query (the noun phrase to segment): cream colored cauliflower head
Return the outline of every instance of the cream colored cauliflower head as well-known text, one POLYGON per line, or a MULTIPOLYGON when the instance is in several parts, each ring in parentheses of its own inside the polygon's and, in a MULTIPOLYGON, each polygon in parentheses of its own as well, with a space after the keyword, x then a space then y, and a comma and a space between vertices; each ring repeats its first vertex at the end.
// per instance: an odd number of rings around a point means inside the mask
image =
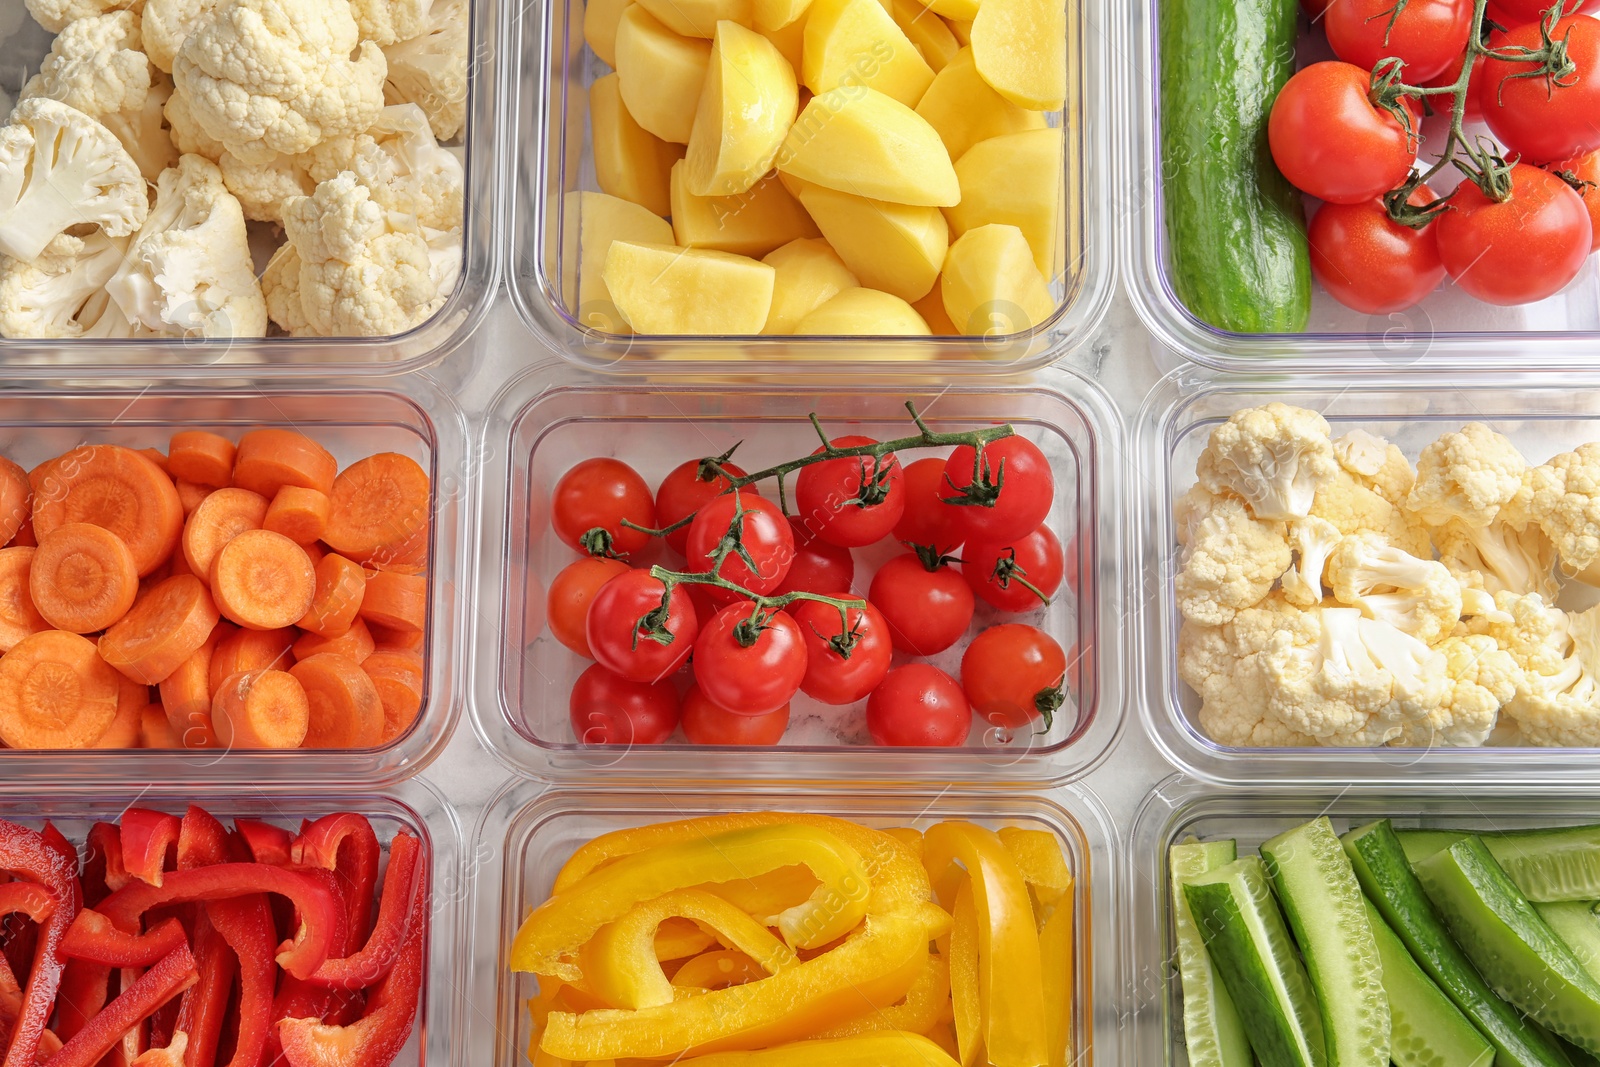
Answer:
POLYGON ((89 299, 102 289, 122 261, 127 239, 111 238, 97 230, 82 238, 63 233, 52 241, 41 256, 30 262, 0 256, 0 335, 9 338, 68 338, 81 336, 85 330, 77 316, 89 299))
POLYGON ((73 22, 111 12, 122 10, 141 11, 146 0, 26 0, 26 8, 38 24, 53 33, 61 33, 73 22))
POLYGON ((304 337, 317 335, 306 317, 300 294, 300 278, 301 262, 298 253, 292 244, 284 244, 278 248, 269 261, 260 280, 270 321, 292 336, 304 337))
POLYGON ((1536 593, 1550 600, 1555 599, 1559 588, 1554 574, 1557 555, 1555 547, 1537 524, 1508 522, 1504 516, 1514 512, 1514 507, 1502 509, 1500 519, 1482 527, 1472 527, 1454 518, 1433 531, 1441 560, 1462 583, 1495 594, 1506 592, 1517 594, 1536 593))
POLYGON ((1563 572, 1589 584, 1600 584, 1600 442, 1588 442, 1571 451, 1556 456, 1530 472, 1531 499, 1528 506, 1529 514, 1555 546, 1563 572))
POLYGON ((1341 468, 1319 485, 1310 512, 1311 516, 1323 519, 1347 536, 1377 531, 1394 546, 1418 556, 1431 556, 1432 549, 1428 530, 1414 514, 1363 483, 1362 479, 1341 468))
POLYGON ((1239 499, 1228 497, 1217 498, 1211 511, 1196 524, 1184 555, 1184 562, 1175 583, 1178 605, 1184 617, 1196 622, 1215 624, 1229 621, 1238 610, 1255 605, 1264 599, 1292 561, 1283 523, 1256 519, 1239 499))
POLYGON ((1294 564, 1281 575, 1281 586, 1286 599, 1300 607, 1314 607, 1324 599, 1325 572, 1328 559, 1343 535, 1334 525, 1321 518, 1311 516, 1289 523, 1287 540, 1294 555, 1294 564))
POLYGON ((289 199, 310 195, 318 184, 307 173, 304 156, 277 156, 265 163, 245 163, 225 150, 218 162, 224 184, 239 201, 246 219, 253 221, 281 223, 283 206, 289 199))
POLYGON ((385 101, 390 104, 415 103, 425 110, 437 140, 448 141, 457 137, 465 126, 469 79, 469 24, 471 16, 468 0, 433 0, 425 33, 383 48, 389 64, 384 91, 385 101))
POLYGON ((1359 608, 1367 618, 1380 620, 1430 645, 1453 630, 1462 615, 1461 586, 1444 565, 1431 559, 1421 559, 1390 545, 1381 535, 1369 533, 1342 538, 1328 559, 1327 578, 1336 599, 1343 604, 1359 608))
POLYGON ((330 137, 353 134, 371 126, 383 105, 382 87, 387 68, 382 51, 372 42, 362 42, 347 4, 308 0, 227 0, 198 23, 185 39, 174 62, 173 75, 198 125, 243 162, 267 162, 278 154, 299 155, 330 137))
POLYGON ((143 23, 143 47, 150 60, 157 68, 168 73, 172 72, 176 56, 183 42, 198 24, 224 1, 222 0, 146 0, 143 23))
POLYGON ((1185 621, 1178 635, 1178 674, 1201 698, 1197 724, 1213 740, 1223 745, 1255 747, 1302 747, 1318 744, 1317 740, 1291 728, 1269 710, 1269 681, 1263 669, 1263 656, 1276 642, 1303 647, 1314 645, 1320 632, 1315 614, 1297 609, 1275 592, 1257 605, 1239 612, 1231 623, 1216 627, 1185 621))
POLYGON ((1334 455, 1341 468, 1365 487, 1377 493, 1393 504, 1404 504, 1417 476, 1411 464, 1399 447, 1367 431, 1356 428, 1333 440, 1334 455))
POLYGON ((414 216, 422 227, 439 230, 459 229, 463 224, 464 170, 456 156, 439 145, 421 108, 414 104, 386 106, 370 129, 356 135, 331 139, 311 150, 303 159, 311 181, 318 184, 346 171, 353 172, 381 207, 414 216))
POLYGON ((1407 722, 1394 744, 1412 747, 1477 747, 1486 743, 1498 724, 1501 708, 1514 697, 1522 673, 1513 658, 1490 637, 1483 635, 1450 636, 1435 648, 1444 657, 1449 690, 1444 700, 1424 718, 1407 722))
POLYGON ((1580 613, 1568 614, 1553 610, 1554 648, 1561 657, 1558 669, 1551 673, 1524 673, 1514 698, 1505 707, 1506 714, 1517 722, 1522 740, 1528 745, 1564 747, 1600 747, 1600 606, 1580 613))
POLYGON ((387 46, 419 36, 430 28, 428 16, 433 0, 349 0, 352 13, 359 27, 361 39, 373 41, 380 45, 387 46))
POLYGON ((1430 525, 1440 525, 1452 519, 1477 528, 1494 522, 1502 510, 1523 494, 1527 462, 1510 439, 1481 423, 1472 422, 1457 432, 1447 433, 1425 447, 1419 456, 1416 482, 1408 497, 1408 506, 1430 525))
POLYGON ((187 95, 174 87, 164 108, 164 115, 170 128, 171 139, 181 155, 199 155, 218 163, 227 150, 220 142, 211 137, 200 127, 192 111, 187 95))
POLYGON ((1319 485, 1338 470, 1326 420, 1316 412, 1276 402, 1235 412, 1226 422, 1216 427, 1196 465, 1200 484, 1211 493, 1242 497, 1258 518, 1283 521, 1307 516, 1319 485))

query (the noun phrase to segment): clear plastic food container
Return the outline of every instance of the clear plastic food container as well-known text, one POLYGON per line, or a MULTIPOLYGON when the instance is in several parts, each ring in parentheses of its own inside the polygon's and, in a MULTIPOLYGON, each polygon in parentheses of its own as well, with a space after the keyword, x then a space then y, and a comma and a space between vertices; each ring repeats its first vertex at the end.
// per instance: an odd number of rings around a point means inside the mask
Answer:
POLYGON ((1100 0, 1066 3, 1068 86, 1066 110, 1048 115, 1050 126, 1065 128, 1065 268, 1051 288, 1058 305, 1052 318, 1026 332, 981 337, 636 336, 591 324, 619 322, 615 310, 571 307, 562 285, 579 267, 576 234, 564 231, 562 196, 572 190, 598 191, 588 121, 588 87, 609 70, 583 41, 584 0, 559 0, 530 8, 509 7, 504 38, 511 57, 505 68, 506 263, 511 298, 527 324, 566 358, 591 370, 646 371, 669 359, 674 371, 729 369, 752 374, 843 362, 889 374, 914 373, 936 360, 940 376, 962 373, 1012 373, 1041 367, 1090 336, 1106 312, 1115 283, 1109 196, 1108 80, 1112 71, 1105 33, 1107 5, 1100 0))
POLYGON ((1414 461, 1421 447, 1469 422, 1481 422, 1511 438, 1532 465, 1600 437, 1600 380, 1592 376, 1469 378, 1446 384, 1428 377, 1394 376, 1355 383, 1344 377, 1239 378, 1179 370, 1162 380, 1147 398, 1138 422, 1138 451, 1145 489, 1139 526, 1146 591, 1139 599, 1140 705, 1154 740, 1176 766, 1202 779, 1221 782, 1339 781, 1380 780, 1427 781, 1593 779, 1595 748, 1241 748, 1221 746, 1204 735, 1195 719, 1200 700, 1178 676, 1176 648, 1180 620, 1173 585, 1179 565, 1172 501, 1195 483, 1195 465, 1213 427, 1240 409, 1276 401, 1320 411, 1338 435, 1359 428, 1394 442, 1414 461))
MULTIPOLYGON (((260 378, 303 374, 310 364, 320 373, 351 375, 397 373, 432 365, 453 352, 485 317, 498 288, 498 262, 495 238, 497 169, 495 123, 501 0, 470 0, 467 120, 461 135, 447 146, 462 160, 465 169, 462 271, 456 287, 441 309, 424 323, 399 336, 366 338, 304 338, 228 339, 179 338, 0 340, 0 378, 30 377, 68 367, 81 374, 113 374, 147 369, 168 378, 213 377, 230 371, 260 378)), ((39 69, 54 36, 30 18, 23 0, 0 0, 0 120, 4 119, 24 82, 39 69)))
POLYGON ((1118 1063, 1120 983, 1113 942, 1122 925, 1114 832, 1097 799, 1086 791, 1066 787, 1043 795, 961 795, 866 789, 838 795, 813 788, 757 788, 715 792, 588 790, 560 791, 534 782, 512 780, 490 802, 477 826, 467 866, 476 882, 470 932, 472 985, 466 993, 475 1009, 467 1062, 502 1067, 523 1065, 532 1034, 526 1002, 538 989, 534 975, 510 972, 507 961, 514 934, 529 911, 546 899, 559 869, 580 845, 606 832, 649 823, 744 811, 791 811, 835 816, 877 827, 906 826, 923 829, 939 821, 962 818, 993 828, 1011 825, 1055 834, 1075 880, 1073 1011, 1065 1062, 1084 1065, 1118 1063))
POLYGON ((178 388, 78 388, 67 391, 6 390, 0 393, 0 454, 28 468, 84 443, 165 448, 176 430, 210 430, 235 440, 245 431, 266 427, 289 427, 318 441, 334 455, 341 467, 378 452, 395 451, 416 460, 430 475, 434 494, 430 534, 428 618, 423 649, 425 669, 423 706, 410 730, 384 747, 367 750, 226 751, 221 750, 0 751, 0 768, 12 784, 80 781, 88 773, 98 782, 183 782, 189 785, 336 782, 351 785, 387 783, 416 773, 439 753, 455 726, 462 673, 453 651, 463 647, 466 620, 457 590, 466 572, 474 486, 462 415, 448 396, 436 390, 423 375, 404 378, 404 391, 286 383, 267 392, 251 389, 188 391, 178 388))
MULTIPOLYGON (((1138 315, 1158 340, 1203 366, 1242 371, 1269 372, 1273 370, 1348 372, 1458 368, 1497 369, 1580 368, 1593 364, 1593 333, 1600 329, 1600 263, 1591 255, 1578 277, 1559 293, 1540 302, 1516 307, 1496 307, 1475 299, 1448 282, 1408 311, 1373 316, 1344 307, 1314 283, 1311 315, 1306 332, 1294 334, 1243 334, 1224 331, 1198 320, 1180 301, 1172 284, 1162 182, 1170 161, 1164 156, 1160 129, 1159 0, 1124 4, 1116 13, 1127 58, 1119 139, 1122 179, 1113 198, 1116 217, 1135 216, 1121 227, 1123 276, 1138 315)), ((1307 30, 1304 18, 1298 52, 1301 64, 1332 57, 1322 33, 1307 30)), ((1435 119, 1425 128, 1425 146, 1443 141, 1444 127, 1435 119)), ((1468 133, 1487 129, 1474 123, 1468 133)))
MULTIPOLYGON (((1059 780, 1082 773, 1102 757, 1121 727, 1122 587, 1126 579, 1121 483, 1116 470, 1119 421, 1099 388, 1069 372, 1052 372, 1031 386, 952 385, 941 389, 872 386, 789 388, 745 384, 593 385, 582 376, 547 366, 532 369, 506 387, 494 405, 485 436, 485 549, 480 574, 474 722, 484 743, 512 767, 529 774, 584 778, 600 767, 609 775, 700 777, 716 773, 778 777, 839 775, 857 780, 885 774, 993 784, 1025 780, 1059 780), (1064 582, 1049 608, 1027 616, 1002 616, 980 604, 975 622, 1030 621, 1050 632, 1064 649, 1081 648, 1079 687, 1049 732, 1005 731, 977 721, 965 748, 897 749, 870 747, 865 731, 864 702, 835 709, 796 694, 788 732, 778 746, 721 751, 679 743, 633 747, 581 745, 569 725, 568 694, 587 663, 544 630, 545 590, 550 579, 579 556, 550 531, 547 501, 554 484, 571 466, 590 456, 614 456, 635 467, 653 488, 672 467, 744 442, 734 458, 748 470, 812 452, 818 439, 806 416, 814 411, 829 434, 858 433, 884 440, 916 433, 904 404, 913 401, 936 432, 1009 422, 1043 449, 1052 462, 1057 487, 1049 523, 1083 578, 1074 591, 1064 582)), ((856 551, 855 590, 863 594, 877 566, 895 552, 881 545, 856 551)), ((957 677, 964 641, 931 661, 957 677)))
POLYGON ((1132 1036, 1125 1046, 1124 1064, 1141 1067, 1186 1067, 1189 1061, 1184 1049, 1181 985, 1175 964, 1176 944, 1171 912, 1172 888, 1167 855, 1171 847, 1193 834, 1202 840, 1237 839, 1240 855, 1254 854, 1262 841, 1327 814, 1338 833, 1387 817, 1400 828, 1421 827, 1506 830, 1593 823, 1598 796, 1592 792, 1518 792, 1475 789, 1471 797, 1449 792, 1302 789, 1282 784, 1262 789, 1218 790, 1175 775, 1148 794, 1131 827, 1127 880, 1132 889, 1131 913, 1121 942, 1129 1000, 1124 1008, 1132 1036))

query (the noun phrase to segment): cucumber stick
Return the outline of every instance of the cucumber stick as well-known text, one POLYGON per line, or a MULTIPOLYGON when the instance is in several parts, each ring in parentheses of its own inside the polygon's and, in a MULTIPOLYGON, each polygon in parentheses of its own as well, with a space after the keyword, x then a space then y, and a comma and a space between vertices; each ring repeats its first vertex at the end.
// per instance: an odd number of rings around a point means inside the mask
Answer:
POLYGON ((1170 855, 1178 961, 1183 993, 1185 1043, 1190 1067, 1252 1067, 1252 1055, 1244 1024, 1211 959, 1182 888, 1187 881, 1233 862, 1238 857, 1235 841, 1198 842, 1193 840, 1173 846, 1170 855))
MULTIPOLYGON (((1479 834, 1490 852, 1528 900, 1536 902, 1600 900, 1600 825, 1479 834)), ((1396 830, 1410 862, 1416 862, 1472 834, 1465 830, 1396 830)))
POLYGON ((1561 940, 1568 946, 1590 975, 1600 983, 1600 911, 1600 903, 1588 901, 1565 901, 1534 904, 1535 909, 1561 940))
POLYGON ((1382 962, 1384 986, 1391 1009, 1391 1058, 1396 1067, 1489 1067, 1495 1061, 1494 1049, 1420 967, 1371 902, 1362 899, 1382 962))
POLYGON ((1326 1059, 1322 1021, 1306 971, 1298 957, 1260 859, 1250 856, 1184 882, 1183 892, 1219 974, 1245 1022, 1251 1045, 1263 1067, 1324 1067, 1326 1059))
POLYGON ((1345 834, 1343 841, 1361 886, 1395 933, 1399 936, 1416 961, 1496 1049, 1496 1067, 1571 1067, 1571 1061, 1551 1036, 1497 996, 1462 951, 1434 911, 1388 819, 1345 834))
POLYGON ((1289 924, 1302 951, 1324 1023, 1328 1067, 1387 1067, 1390 1061, 1390 1009, 1383 982, 1382 964, 1355 873, 1328 818, 1322 817, 1265 842, 1260 850, 1289 924))

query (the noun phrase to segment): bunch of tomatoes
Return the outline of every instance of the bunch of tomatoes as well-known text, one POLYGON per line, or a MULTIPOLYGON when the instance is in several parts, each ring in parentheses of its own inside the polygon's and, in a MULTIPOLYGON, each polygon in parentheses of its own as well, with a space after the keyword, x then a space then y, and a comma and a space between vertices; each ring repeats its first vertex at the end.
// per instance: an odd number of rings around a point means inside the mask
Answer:
MULTIPOLYGON (((1567 0, 1552 10, 1549 0, 1490 0, 1482 23, 1470 0, 1301 0, 1302 6, 1325 33, 1338 60, 1311 64, 1297 72, 1276 97, 1268 124, 1272 155, 1281 172, 1296 188, 1324 202, 1308 226, 1311 262, 1316 279, 1342 304, 1370 314, 1388 314, 1418 303, 1448 275, 1464 292, 1493 305, 1519 305, 1552 297, 1575 278, 1600 240, 1600 22, 1577 11, 1585 0, 1567 0), (1461 119, 1486 123, 1500 150, 1466 129, 1464 138, 1441 130, 1427 135, 1452 157, 1494 159, 1490 181, 1462 180, 1443 209, 1397 223, 1380 198, 1406 185, 1423 147, 1422 123, 1429 113, 1452 119, 1457 101, 1450 93, 1421 97, 1404 93, 1387 107, 1382 92, 1385 75, 1408 86, 1441 89, 1456 85, 1471 62, 1461 119)), ((1406 202, 1425 209, 1440 191, 1419 183, 1406 202)))
MULTIPOLYGON (((776 745, 789 726, 791 702, 799 692, 826 706, 865 705, 865 728, 875 745, 956 747, 966 744, 975 719, 1010 730, 1050 718, 1076 688, 1076 663, 1046 631, 1017 621, 983 625, 962 654, 958 680, 924 659, 954 648, 970 631, 980 601, 997 617, 1034 612, 1077 579, 1077 565, 1045 522, 1054 501, 1054 478, 1045 454, 1028 439, 1013 434, 902 464, 894 452, 797 461, 790 512, 759 490, 773 479, 733 486, 748 473, 726 456, 683 461, 652 490, 635 469, 615 458, 589 458, 563 473, 551 495, 551 526, 561 541, 585 555, 566 566, 548 586, 546 619, 555 639, 591 661, 570 691, 570 723, 581 743, 657 745, 679 729, 692 745, 776 745), (858 579, 855 549, 893 551, 865 584, 858 579), (684 561, 681 566, 635 564, 653 558, 684 561)), ((872 438, 842 435, 812 455, 878 445, 872 438)))

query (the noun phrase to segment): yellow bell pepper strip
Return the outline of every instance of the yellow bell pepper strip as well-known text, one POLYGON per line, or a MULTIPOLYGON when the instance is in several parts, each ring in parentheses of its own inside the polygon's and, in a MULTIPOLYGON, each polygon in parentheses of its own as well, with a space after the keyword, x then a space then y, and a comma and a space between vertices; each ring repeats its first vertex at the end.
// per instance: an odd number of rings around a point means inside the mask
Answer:
POLYGON ((672 986, 681 993, 707 991, 741 985, 767 977, 769 973, 746 954, 737 950, 723 949, 704 953, 688 960, 671 977, 672 986))
POLYGON ((954 1029, 961 1067, 972 1067, 977 1061, 983 1038, 982 1023, 984 1017, 980 977, 979 936, 977 916, 969 881, 964 879, 957 892, 953 912, 953 921, 949 939, 950 991, 954 1029))
POLYGON ((920 862, 923 851, 923 836, 921 831, 908 827, 886 827, 882 832, 894 838, 912 851, 920 862))
POLYGON ((1046 1035, 1050 1067, 1064 1067, 1068 1062, 1068 1036, 1071 1030, 1074 964, 1073 953, 1074 918, 1073 909, 1065 904, 1057 906, 1046 921, 1039 935, 1045 1009, 1046 1035))
POLYGON ((658 961, 664 962, 692 957, 710 949, 717 943, 715 938, 688 919, 669 918, 658 928, 655 939, 655 954, 658 961))
POLYGON ((811 1035, 817 1039, 846 1037, 886 1030, 900 1030, 923 1034, 952 1018, 952 1008, 949 964, 942 956, 930 954, 922 972, 901 1002, 811 1035))
POLYGON ((808 901, 777 916, 775 924, 792 947, 816 947, 854 928, 866 913, 869 877, 859 854, 836 835, 812 826, 768 825, 697 837, 619 858, 551 897, 527 917, 517 933, 511 953, 511 968, 575 981, 583 974, 576 960, 578 950, 605 924, 616 921, 639 903, 673 891, 710 882, 733 881, 800 861, 818 875, 821 885, 808 901))
POLYGON ((1040 907, 1036 916, 1042 925, 1046 913, 1072 892, 1074 882, 1056 836, 1048 831, 1006 827, 998 830, 998 835, 1017 865, 1040 907))
POLYGON ((580 950, 581 970, 595 994, 614 1007, 636 1009, 671 1004, 676 998, 672 987, 655 954, 655 932, 666 918, 688 918, 705 926, 724 947, 741 950, 771 975, 798 962, 796 955, 764 926, 722 898, 701 890, 686 889, 668 893, 634 906, 623 917, 602 927, 580 950))
POLYGON ((820 884, 814 874, 804 866, 790 865, 739 881, 705 885, 700 887, 725 899, 747 914, 759 919, 772 917, 808 899, 820 884))
POLYGON ((934 1042, 916 1032, 884 1031, 844 1038, 804 1041, 765 1050, 749 1052, 728 1052, 690 1058, 680 1061, 677 1067, 826 1067, 954 1067, 954 1061, 934 1042))
POLYGON ((929 1029, 925 1035, 934 1042, 948 1055, 953 1059, 958 1059, 959 1054, 952 1022, 942 1022, 929 1029))
POLYGON ((996 832, 967 822, 951 821, 935 825, 924 834, 924 861, 940 898, 960 878, 958 865, 967 872, 978 925, 980 1000, 983 1006, 983 1045, 991 1067, 1046 1067, 1048 1062, 1039 942, 1027 885, 1014 860, 996 832))

